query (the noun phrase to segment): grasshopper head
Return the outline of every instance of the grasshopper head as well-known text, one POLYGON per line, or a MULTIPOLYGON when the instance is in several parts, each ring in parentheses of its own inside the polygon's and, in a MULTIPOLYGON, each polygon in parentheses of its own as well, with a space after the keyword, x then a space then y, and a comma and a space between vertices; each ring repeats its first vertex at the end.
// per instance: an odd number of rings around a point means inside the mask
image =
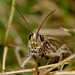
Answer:
POLYGON ((32 33, 29 35, 29 41, 28 45, 29 51, 32 56, 36 58, 39 58, 41 49, 42 45, 43 47, 44 36, 40 34, 32 33))

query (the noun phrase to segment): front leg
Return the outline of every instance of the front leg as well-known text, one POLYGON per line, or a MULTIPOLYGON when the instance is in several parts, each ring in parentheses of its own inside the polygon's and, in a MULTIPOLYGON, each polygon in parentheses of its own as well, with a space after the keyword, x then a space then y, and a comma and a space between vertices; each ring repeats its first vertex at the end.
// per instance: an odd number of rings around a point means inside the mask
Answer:
POLYGON ((25 64, 26 66, 26 64, 31 57, 30 55, 22 64, 21 66, 21 70, 24 66, 25 64))
MULTIPOLYGON (((59 53, 60 56, 59 63, 62 60, 63 56, 64 53, 69 53, 70 56, 72 54, 71 52, 66 44, 64 44, 58 49, 57 53, 59 53)), ((64 66, 64 64, 63 64, 63 67, 61 68, 61 70, 60 70, 60 67, 58 67, 58 70, 61 71, 63 69, 64 66)), ((62 65, 61 65, 62 66, 62 65)))
MULTIPOLYGON (((39 75, 39 72, 37 63, 33 62, 35 63, 33 63, 35 67, 35 75, 39 75)), ((29 56, 22 64, 20 68, 21 69, 26 65, 28 61, 32 56, 29 56)))

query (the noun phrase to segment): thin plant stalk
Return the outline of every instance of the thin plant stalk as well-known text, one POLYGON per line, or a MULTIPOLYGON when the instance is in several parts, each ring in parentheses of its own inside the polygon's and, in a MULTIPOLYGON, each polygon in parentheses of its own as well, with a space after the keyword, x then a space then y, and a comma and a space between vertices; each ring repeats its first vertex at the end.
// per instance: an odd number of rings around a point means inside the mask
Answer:
MULTIPOLYGON (((51 71, 64 63, 65 63, 70 60, 74 58, 75 56, 75 54, 74 54, 70 56, 65 59, 59 63, 48 65, 40 67, 38 67, 38 70, 45 69, 43 68, 53 67, 51 68, 46 71, 40 74, 43 75, 44 75, 50 72, 51 71)), ((12 74, 20 73, 27 72, 34 72, 35 70, 35 68, 31 68, 33 69, 20 70, 12 71, 3 73, 7 75, 12 74)))
POLYGON ((20 48, 18 47, 16 47, 14 51, 16 55, 16 57, 20 66, 21 66, 21 58, 19 52, 20 48))
POLYGON ((62 72, 56 72, 55 75, 75 75, 75 71, 64 71, 62 72))
POLYGON ((13 5, 16 5, 16 0, 12 0, 12 6, 10 15, 8 23, 8 28, 6 32, 5 39, 5 44, 7 47, 7 44, 9 32, 11 25, 12 22, 15 9, 13 5))
MULTIPOLYGON (((5 37, 5 44, 3 56, 3 62, 2 69, 4 70, 5 69, 5 65, 6 59, 8 48, 7 44, 9 32, 13 18, 14 13, 15 9, 13 5, 16 5, 16 0, 12 0, 12 6, 10 15, 8 23, 8 26, 5 37)), ((4 74, 4 71, 3 72, 4 74)))
MULTIPOLYGON (((4 50, 3 59, 3 63, 2 67, 3 71, 5 69, 5 65, 6 57, 8 49, 7 45, 6 47, 5 45, 4 50)), ((3 72, 4 74, 4 71, 3 72)))

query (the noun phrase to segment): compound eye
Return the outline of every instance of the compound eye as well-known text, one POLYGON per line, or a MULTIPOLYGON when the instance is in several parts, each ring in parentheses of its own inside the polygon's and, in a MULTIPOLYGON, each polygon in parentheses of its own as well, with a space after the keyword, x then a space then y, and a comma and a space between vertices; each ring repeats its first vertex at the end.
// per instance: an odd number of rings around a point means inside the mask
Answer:
POLYGON ((39 35, 42 42, 43 40, 44 42, 44 36, 43 35, 39 35))
POLYGON ((29 40, 32 38, 30 37, 34 35, 33 34, 32 32, 29 36, 29 40))

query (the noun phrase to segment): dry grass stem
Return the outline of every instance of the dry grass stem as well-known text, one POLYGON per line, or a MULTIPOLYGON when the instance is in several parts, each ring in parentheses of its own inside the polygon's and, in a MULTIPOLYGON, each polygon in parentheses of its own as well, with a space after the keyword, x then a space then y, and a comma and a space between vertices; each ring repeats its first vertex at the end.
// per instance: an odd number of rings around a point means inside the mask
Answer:
MULTIPOLYGON (((8 24, 8 28, 6 32, 5 39, 5 44, 3 57, 3 64, 2 69, 4 70, 5 68, 5 64, 7 53, 8 49, 7 44, 9 31, 11 26, 12 21, 15 8, 14 9, 13 4, 16 4, 16 0, 13 0, 12 3, 12 7, 9 19, 8 24)), ((3 71, 3 72, 4 72, 4 71, 3 71)))
POLYGON ((17 45, 12 44, 8 44, 9 49, 10 48, 13 48, 15 50, 16 48, 20 48, 18 49, 26 52, 28 52, 25 47, 17 45))
MULTIPOLYGON (((44 35, 50 35, 63 36, 70 36, 71 34, 64 31, 60 29, 41 29, 40 32, 41 33, 44 35)), ((74 31, 75 31, 75 29, 71 29, 74 31)), ((36 28, 35 33, 37 30, 36 28)))
POLYGON ((21 58, 19 52, 20 48, 18 47, 16 47, 16 49, 14 51, 16 55, 19 65, 21 66, 22 62, 21 63, 21 58))
POLYGON ((75 75, 75 71, 63 71, 61 72, 56 72, 55 75, 75 75))
POLYGON ((59 28, 63 30, 64 30, 64 31, 73 35, 75 35, 75 28, 73 29, 68 29, 61 27, 59 28))
POLYGON ((8 26, 5 37, 5 45, 7 45, 8 38, 9 32, 11 25, 14 13, 15 9, 13 5, 16 5, 16 0, 13 0, 12 2, 12 6, 10 15, 8 23, 8 26))
MULTIPOLYGON (((35 68, 31 68, 33 69, 20 70, 15 71, 5 72, 4 74, 8 75, 9 74, 21 73, 28 72, 35 72, 35 68)), ((58 64, 57 62, 56 64, 46 65, 47 66, 38 67, 38 70, 41 70, 47 68, 52 67, 58 64)), ((69 63, 64 63, 67 64, 69 63)))
MULTIPOLYGON (((4 70, 5 69, 5 64, 6 58, 8 47, 6 45, 4 48, 3 60, 2 70, 3 69, 4 70)), ((3 70, 3 73, 5 72, 3 70)))

